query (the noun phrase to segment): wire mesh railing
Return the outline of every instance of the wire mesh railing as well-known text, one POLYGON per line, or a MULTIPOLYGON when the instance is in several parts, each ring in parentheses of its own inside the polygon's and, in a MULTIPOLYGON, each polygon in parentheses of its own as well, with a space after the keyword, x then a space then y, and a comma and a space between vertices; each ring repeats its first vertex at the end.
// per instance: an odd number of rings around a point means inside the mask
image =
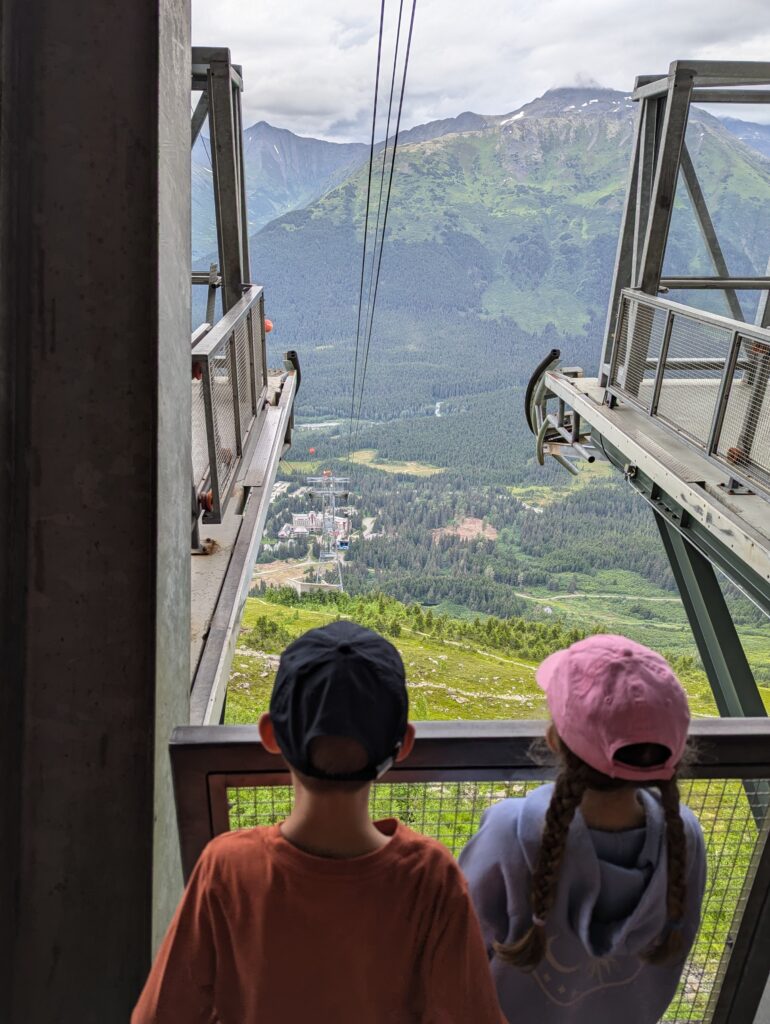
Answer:
POLYGON ((192 460, 193 488, 203 513, 204 523, 220 523, 225 511, 245 443, 263 401, 266 385, 262 288, 252 285, 227 314, 194 345, 191 352, 192 372, 192 460))
MULTIPOLYGON (((759 805, 751 806, 741 782, 724 780, 688 781, 682 788, 682 799, 699 818, 706 842, 708 861, 707 883, 699 932, 683 973, 678 991, 662 1021, 680 1024, 711 1021, 708 1010, 726 961, 724 952, 729 942, 733 925, 744 908, 747 895, 746 883, 764 835, 755 822, 757 809, 765 816, 768 808, 765 788, 759 805)), ((502 799, 524 796, 540 782, 512 782, 414 783, 381 784, 373 787, 369 810, 374 818, 396 817, 412 828, 438 840, 457 855, 478 828, 485 809, 502 799)), ((291 809, 292 791, 290 787, 233 786, 227 790, 230 829, 237 829, 274 824, 284 819, 291 809)))
MULTIPOLYGON (((739 968, 730 954, 743 925, 747 905, 762 906, 770 890, 770 867, 766 851, 770 798, 770 723, 765 719, 695 721, 695 758, 682 789, 682 798, 700 820, 707 846, 708 876, 700 929, 675 998, 662 1020, 668 1024, 737 1024, 741 1016, 731 1012, 736 974, 739 968)), ((411 757, 372 788, 371 811, 376 818, 395 816, 416 830, 435 837, 456 855, 478 828, 483 811, 501 799, 524 796, 552 774, 531 752, 532 741, 543 734, 543 722, 418 723, 418 741, 411 757)), ((188 873, 206 841, 218 832, 272 824, 285 818, 291 809, 292 791, 280 760, 267 755, 254 739, 255 731, 244 726, 178 730, 171 747, 184 866, 188 873)), ((767 972, 770 948, 759 969, 767 972)))
POLYGON ((662 422, 724 466, 731 476, 770 493, 770 331, 626 289, 622 294, 608 383, 609 393, 622 400, 630 401, 662 422))

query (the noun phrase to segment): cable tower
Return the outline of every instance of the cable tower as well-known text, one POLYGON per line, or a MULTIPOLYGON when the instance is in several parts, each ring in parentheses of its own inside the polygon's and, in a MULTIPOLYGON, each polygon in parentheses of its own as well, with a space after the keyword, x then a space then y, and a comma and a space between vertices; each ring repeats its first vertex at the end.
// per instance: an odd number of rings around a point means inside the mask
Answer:
POLYGON ((327 470, 319 477, 308 477, 306 482, 310 487, 311 497, 321 499, 321 533, 319 541, 319 555, 316 571, 315 583, 342 592, 343 588, 340 548, 344 531, 338 521, 338 513, 345 510, 348 502, 350 478, 333 476, 331 470, 327 470), (327 579, 331 565, 336 569, 337 582, 331 582, 327 579))

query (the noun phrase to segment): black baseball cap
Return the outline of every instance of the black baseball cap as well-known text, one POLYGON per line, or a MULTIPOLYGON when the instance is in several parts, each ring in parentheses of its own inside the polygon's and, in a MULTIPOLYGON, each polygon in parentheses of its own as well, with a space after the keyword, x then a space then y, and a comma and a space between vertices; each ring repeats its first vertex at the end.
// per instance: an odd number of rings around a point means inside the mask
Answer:
POLYGON ((282 654, 270 702, 270 713, 277 742, 287 762, 299 772, 316 778, 339 780, 374 780, 391 767, 405 735, 408 718, 408 701, 404 665, 396 648, 378 633, 344 619, 306 632, 287 647, 282 654), (367 753, 369 763, 359 771, 342 775, 323 772, 312 764, 309 754, 311 740, 324 736, 338 736, 358 741, 367 753))

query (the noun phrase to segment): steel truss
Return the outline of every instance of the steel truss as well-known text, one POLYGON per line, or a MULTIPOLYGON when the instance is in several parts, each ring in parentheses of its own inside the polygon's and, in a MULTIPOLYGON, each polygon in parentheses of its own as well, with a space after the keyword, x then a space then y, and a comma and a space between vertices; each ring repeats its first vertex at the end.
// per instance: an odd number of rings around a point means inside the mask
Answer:
POLYGON ((756 288, 764 292, 757 319, 758 327, 770 325, 767 299, 770 277, 742 278, 731 276, 685 141, 688 117, 691 103, 770 103, 770 80, 770 63, 687 61, 673 61, 667 75, 637 77, 632 99, 640 103, 613 279, 600 372, 601 383, 607 384, 621 294, 626 287, 654 296, 661 289, 721 289, 731 316, 738 321, 746 321, 736 291, 756 288), (662 274, 676 190, 681 176, 715 272, 713 277, 662 278, 662 274))
POLYGON ((268 370, 263 290, 250 280, 241 114, 242 68, 232 64, 229 49, 196 47, 192 52, 192 92, 200 94, 190 122, 193 146, 208 119, 217 235, 218 263, 192 273, 192 284, 208 288, 207 319, 191 337, 192 435, 191 543, 192 559, 191 678, 190 719, 193 724, 219 722, 224 712, 228 678, 240 629, 240 623, 262 537, 278 464, 291 442, 294 400, 301 375, 296 352, 286 352, 282 369, 268 370), (221 290, 223 316, 215 322, 216 295, 221 290))
POLYGON ((527 418, 536 437, 539 462, 549 454, 574 474, 576 459, 608 458, 651 505, 721 715, 765 715, 765 709, 714 570, 715 565, 770 616, 770 488, 765 468, 770 462, 765 440, 770 357, 770 277, 736 278, 730 271, 684 138, 692 102, 770 102, 770 63, 674 61, 667 75, 638 77, 633 96, 639 107, 598 379, 585 379, 577 368, 558 369, 560 354, 556 349, 538 367, 527 391, 527 418), (662 277, 677 184, 683 182, 713 266, 714 277, 662 277), (723 293, 729 317, 719 317, 658 298, 659 290, 717 288, 723 293), (746 287, 762 290, 756 324, 748 324, 737 293, 746 287), (708 339, 701 350, 681 352, 683 336, 708 339), (696 411, 704 422, 700 428, 693 423, 696 411))
POLYGON ((219 265, 208 271, 193 271, 192 283, 209 287, 209 312, 206 317, 211 323, 212 297, 216 288, 221 287, 224 314, 242 297, 243 285, 250 282, 248 239, 248 222, 245 187, 242 133, 241 96, 243 86, 241 66, 231 64, 230 51, 225 48, 194 47, 192 54, 192 91, 200 93, 191 121, 191 147, 195 143, 208 117, 217 233, 219 265))
POLYGON ((319 556, 316 568, 315 583, 329 589, 344 590, 341 561, 338 545, 337 513, 346 506, 349 498, 350 478, 333 476, 331 471, 325 471, 321 477, 307 477, 311 496, 321 499, 322 532, 319 541, 319 556), (332 583, 327 577, 330 567, 335 574, 338 582, 332 583))

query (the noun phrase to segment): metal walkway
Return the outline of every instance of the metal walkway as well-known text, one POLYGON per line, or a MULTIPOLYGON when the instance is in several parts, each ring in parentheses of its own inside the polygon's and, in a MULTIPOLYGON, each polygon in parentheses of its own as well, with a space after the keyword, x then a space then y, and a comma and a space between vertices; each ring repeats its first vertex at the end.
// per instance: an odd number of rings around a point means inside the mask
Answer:
MULTIPOLYGON (((638 78, 634 98, 640 106, 603 349, 597 377, 587 379, 580 368, 560 366, 560 353, 555 350, 538 366, 528 388, 526 412, 540 462, 551 456, 573 474, 580 460, 608 459, 651 507, 721 716, 766 718, 765 707, 725 599, 717 572, 721 572, 770 617, 770 277, 732 277, 684 137, 691 102, 770 102, 770 64, 674 61, 668 75, 638 78), (683 187, 715 270, 712 277, 662 277, 677 184, 683 187), (664 297, 673 289, 686 292, 710 290, 722 293, 728 316, 716 315, 664 297), (761 292, 754 324, 746 320, 739 295, 749 290, 761 292)), ((770 902, 760 895, 747 901, 743 918, 737 911, 726 944, 724 981, 698 1021, 766 1024, 770 1019, 770 987, 765 993, 770 965, 770 902)), ((753 782, 744 774, 745 795, 753 807, 763 846, 756 879, 770 868, 770 846, 767 841, 768 780, 753 782)), ((770 760, 770 733, 765 731, 763 759, 770 760)))
POLYGON ((208 121, 219 259, 208 271, 192 271, 192 284, 208 288, 206 321, 193 331, 191 343, 192 436, 191 535, 192 567, 191 624, 191 724, 218 723, 223 715, 228 678, 243 610, 259 548, 278 465, 291 440, 294 401, 301 378, 296 353, 286 353, 283 368, 271 371, 268 366, 263 288, 250 282, 240 100, 242 87, 241 68, 233 66, 227 49, 193 48, 192 89, 200 94, 192 117, 191 140, 193 145, 208 121), (212 324, 219 292, 224 316, 212 324))

